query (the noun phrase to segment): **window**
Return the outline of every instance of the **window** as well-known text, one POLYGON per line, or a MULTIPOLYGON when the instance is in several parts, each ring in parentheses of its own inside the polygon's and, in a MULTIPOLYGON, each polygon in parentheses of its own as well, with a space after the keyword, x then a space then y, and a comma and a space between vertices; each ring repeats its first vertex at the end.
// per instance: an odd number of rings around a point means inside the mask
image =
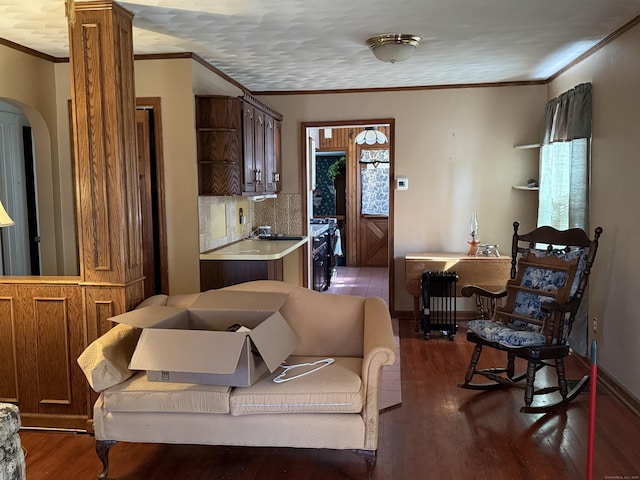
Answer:
POLYGON ((389 212, 389 149, 362 149, 359 164, 360 164, 361 198, 361 215, 375 215, 388 216, 389 212))

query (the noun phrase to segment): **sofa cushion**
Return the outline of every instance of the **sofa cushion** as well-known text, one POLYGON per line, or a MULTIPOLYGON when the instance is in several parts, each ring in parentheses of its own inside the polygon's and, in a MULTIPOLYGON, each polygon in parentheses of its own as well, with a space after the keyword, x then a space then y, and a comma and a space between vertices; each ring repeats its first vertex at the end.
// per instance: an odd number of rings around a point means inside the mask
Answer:
POLYGON ((90 385, 94 391, 100 392, 131 377, 135 372, 128 368, 129 362, 137 343, 141 330, 124 324, 119 324, 114 327, 90 344, 82 353, 77 360, 90 385))
MULTIPOLYGON (((335 357, 333 363, 310 374, 282 383, 274 383, 273 379, 283 372, 279 367, 275 372, 259 381, 251 387, 237 388, 231 392, 230 409, 232 415, 238 415, 272 413, 359 413, 363 406, 363 384, 360 377, 363 359, 354 357, 335 357)), ((309 363, 319 360, 325 357, 311 357, 291 356, 286 360, 285 365, 309 363)), ((285 377, 297 375, 304 372, 304 367, 290 370, 285 377)))
POLYGON ((187 413, 229 413, 229 395, 230 387, 226 386, 162 382, 154 382, 148 381, 144 372, 140 372, 127 380, 102 392, 104 408, 109 411, 132 412, 164 412, 187 413))

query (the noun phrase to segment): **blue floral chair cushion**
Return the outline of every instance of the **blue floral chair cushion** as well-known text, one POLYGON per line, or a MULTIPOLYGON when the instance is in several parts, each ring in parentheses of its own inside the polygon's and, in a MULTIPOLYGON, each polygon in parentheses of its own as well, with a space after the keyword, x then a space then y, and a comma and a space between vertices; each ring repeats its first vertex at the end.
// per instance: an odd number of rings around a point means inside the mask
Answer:
POLYGON ((516 279, 509 281, 507 287, 508 296, 505 306, 498 308, 492 320, 475 320, 469 322, 468 329, 485 340, 510 347, 543 346, 547 341, 543 327, 548 315, 542 308, 543 303, 553 301, 563 303, 568 299, 578 263, 578 257, 567 260, 554 256, 540 256, 533 252, 529 252, 519 262, 518 274, 516 279))
POLYGON ((542 249, 530 249, 529 251, 533 253, 538 258, 551 255, 567 262, 570 262, 577 259, 578 262, 575 274, 571 287, 569 298, 573 297, 577 290, 579 285, 581 275, 584 270, 586 263, 587 253, 585 249, 579 248, 568 251, 561 249, 552 249, 551 251, 542 249))
POLYGON ((509 347, 541 346, 545 345, 545 337, 538 331, 534 331, 530 329, 530 324, 526 324, 522 322, 516 323, 515 322, 508 326, 502 323, 491 320, 483 320, 481 319, 468 322, 468 329, 472 331, 482 338, 509 347))

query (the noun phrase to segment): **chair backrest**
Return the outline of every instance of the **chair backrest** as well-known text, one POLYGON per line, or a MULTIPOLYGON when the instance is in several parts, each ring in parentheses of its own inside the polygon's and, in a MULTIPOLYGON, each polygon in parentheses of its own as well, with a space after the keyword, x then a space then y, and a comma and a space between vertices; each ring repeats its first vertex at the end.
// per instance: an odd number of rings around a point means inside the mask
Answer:
POLYGON ((582 229, 576 228, 561 231, 549 226, 542 226, 522 235, 518 232, 519 222, 515 221, 513 225, 514 231, 512 243, 512 259, 511 278, 515 279, 517 275, 517 267, 519 259, 530 253, 539 257, 546 256, 553 256, 565 261, 577 260, 577 265, 575 277, 572 281, 568 299, 565 303, 566 311, 565 318, 559 336, 555 341, 565 343, 570 332, 577 312, 587 287, 590 273, 597 252, 599 239, 603 231, 601 227, 595 228, 592 240, 582 229))
POLYGON ((543 337, 546 345, 558 344, 561 340, 564 323, 562 319, 565 314, 548 311, 545 307, 545 302, 554 302, 561 306, 567 302, 576 272, 578 263, 578 258, 567 261, 552 255, 539 256, 530 251, 519 259, 516 278, 508 281, 506 287, 507 295, 505 304, 496 308, 493 320, 530 332, 535 332, 543 337))

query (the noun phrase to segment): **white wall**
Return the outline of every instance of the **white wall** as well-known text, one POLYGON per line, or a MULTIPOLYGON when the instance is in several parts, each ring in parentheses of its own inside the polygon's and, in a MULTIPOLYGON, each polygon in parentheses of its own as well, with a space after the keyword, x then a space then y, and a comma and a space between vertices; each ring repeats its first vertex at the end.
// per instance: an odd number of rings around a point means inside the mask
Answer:
POLYGON ((640 250, 637 245, 640 234, 640 225, 636 211, 640 202, 640 163, 637 156, 640 151, 640 94, 638 90, 640 83, 640 26, 636 26, 551 82, 549 93, 550 99, 582 82, 593 82, 593 117, 592 172, 590 207, 591 228, 602 226, 604 230, 590 285, 590 316, 598 318, 599 366, 626 387, 635 398, 640 399, 640 319, 636 296, 640 286, 640 250))
POLYGON ((466 252, 470 217, 473 210, 478 212, 481 242, 500 244, 505 251, 509 251, 513 220, 521 220, 525 229, 535 226, 537 198, 535 193, 511 190, 511 184, 522 184, 537 172, 537 156, 535 152, 512 149, 515 144, 532 143, 538 141, 547 92, 546 85, 537 86, 449 89, 397 92, 311 95, 283 95, 261 96, 261 100, 283 114, 283 172, 285 192, 301 192, 301 155, 299 134, 301 122, 387 118, 395 118, 395 176, 408 176, 409 191, 395 191, 395 252, 395 310, 407 311, 412 310, 412 299, 406 292, 404 285, 404 257, 406 253, 431 251, 466 252))

